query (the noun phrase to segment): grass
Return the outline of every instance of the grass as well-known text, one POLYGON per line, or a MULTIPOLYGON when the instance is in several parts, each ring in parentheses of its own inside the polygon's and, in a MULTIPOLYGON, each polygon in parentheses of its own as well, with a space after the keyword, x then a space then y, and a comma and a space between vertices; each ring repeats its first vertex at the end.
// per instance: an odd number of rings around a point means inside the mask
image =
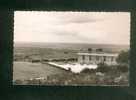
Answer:
POLYGON ((14 59, 21 61, 20 60, 24 61, 22 60, 27 59, 46 59, 50 60, 55 59, 66 59, 73 58, 77 58, 77 51, 73 50, 58 49, 44 48, 35 48, 29 47, 31 48, 15 48, 14 51, 14 59))
POLYGON ((94 70, 86 69, 81 72, 81 73, 76 74, 69 72, 71 71, 66 71, 56 67, 51 66, 47 64, 38 63, 22 62, 14 62, 14 69, 13 76, 15 83, 15 84, 33 85, 91 85, 100 85, 98 86, 107 85, 128 85, 128 72, 124 72, 117 70, 117 68, 112 69, 114 68, 109 67, 108 70, 97 70, 100 68, 98 68, 94 70), (41 79, 37 80, 36 78, 40 78, 38 77, 43 77, 46 79, 41 79), (99 75, 95 74, 98 72, 103 74, 104 75, 99 75))
POLYGON ((33 78, 42 77, 46 77, 52 75, 57 75, 61 74, 68 73, 67 71, 54 67, 51 66, 47 64, 36 63, 24 62, 14 62, 13 73, 13 80, 23 80, 33 78))
POLYGON ((54 67, 45 63, 45 64, 40 63, 40 60, 43 59, 44 61, 47 60, 55 60, 77 58, 77 57, 76 53, 79 51, 67 49, 61 49, 43 48, 29 47, 27 48, 19 47, 14 49, 14 58, 13 75, 13 80, 19 80, 15 82, 22 85, 22 82, 27 82, 24 84, 28 85, 30 84, 43 85, 128 85, 128 68, 120 67, 121 68, 111 67, 102 67, 95 70, 90 70, 86 69, 82 72, 78 74, 74 74, 69 71, 69 72, 56 67, 54 67), (41 80, 35 80, 35 78, 39 78, 40 77, 48 77, 47 79, 41 80), (115 83, 114 80, 117 80, 121 77, 119 76, 123 77, 119 82, 115 83), (95 73, 100 72, 104 74, 104 76, 98 75, 95 73), (34 61, 35 59, 39 61, 38 62, 32 63, 33 59, 34 61), (32 79, 34 80, 29 80, 32 79))

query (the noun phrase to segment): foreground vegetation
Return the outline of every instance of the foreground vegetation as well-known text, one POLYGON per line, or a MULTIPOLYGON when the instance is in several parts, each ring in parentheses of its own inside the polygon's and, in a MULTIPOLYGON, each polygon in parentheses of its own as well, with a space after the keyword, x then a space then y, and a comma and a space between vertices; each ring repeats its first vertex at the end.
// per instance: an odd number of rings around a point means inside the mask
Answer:
MULTIPOLYGON (((122 51, 119 56, 117 60, 117 61, 119 64, 120 65, 113 66, 101 65, 101 63, 97 69, 87 69, 87 68, 76 74, 71 72, 70 70, 68 71, 48 65, 48 64, 45 63, 49 61, 62 62, 73 62, 77 61, 77 57, 76 53, 80 51, 76 50, 68 49, 59 49, 45 48, 25 47, 27 48, 21 47, 19 47, 14 49, 14 58, 13 77, 13 84, 20 85, 97 85, 101 86, 106 85, 128 85, 129 81, 129 66, 128 68, 129 59, 128 52, 122 51)), ((91 49, 88 50, 91 51, 91 49)))
MULTIPOLYGON (((76 74, 69 71, 62 72, 58 74, 58 73, 57 73, 46 75, 43 77, 32 78, 28 79, 24 79, 20 80, 21 79, 14 80, 14 84, 18 85, 22 84, 20 85, 128 85, 128 77, 129 75, 128 70, 128 66, 122 65, 114 66, 98 65, 100 66, 96 69, 87 69, 87 68, 83 70, 79 73, 76 74)), ((59 70, 57 71, 59 72, 59 70)))

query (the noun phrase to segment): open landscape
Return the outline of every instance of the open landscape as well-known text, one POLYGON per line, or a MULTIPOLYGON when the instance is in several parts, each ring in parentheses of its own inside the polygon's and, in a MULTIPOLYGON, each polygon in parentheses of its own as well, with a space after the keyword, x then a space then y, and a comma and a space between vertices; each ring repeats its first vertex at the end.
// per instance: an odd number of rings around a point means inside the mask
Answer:
POLYGON ((130 12, 94 12, 72 11, 14 11, 14 44, 13 67, 13 85, 48 85, 55 86, 53 85, 62 86, 123 86, 129 86, 129 67, 130 37, 130 12))
MULTIPOLYGON (((14 51, 14 56, 13 77, 13 83, 17 85, 24 85, 30 85, 34 84, 39 85, 128 85, 129 74, 128 67, 113 66, 107 67, 105 66, 99 67, 96 69, 86 69, 88 68, 83 69, 80 73, 74 73, 69 70, 66 70, 62 68, 48 64, 47 62, 54 62, 67 64, 68 63, 76 63, 77 61, 77 53, 81 51, 81 50, 85 51, 88 48, 96 48, 100 47, 99 45, 95 45, 87 44, 85 49, 85 44, 78 44, 75 46, 76 44, 62 44, 58 43, 53 44, 43 43, 42 44, 38 43, 18 43, 20 44, 15 44, 14 51)), ((103 49, 104 47, 103 51, 110 52, 114 52, 119 53, 123 50, 128 51, 129 47, 127 46, 116 46, 104 45, 100 44, 103 49)))

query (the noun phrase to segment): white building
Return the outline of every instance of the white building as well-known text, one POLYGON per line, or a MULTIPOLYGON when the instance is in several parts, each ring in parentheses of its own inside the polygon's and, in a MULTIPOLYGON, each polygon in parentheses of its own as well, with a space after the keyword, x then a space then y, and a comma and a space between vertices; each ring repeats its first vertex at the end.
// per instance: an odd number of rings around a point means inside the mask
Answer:
POLYGON ((83 64, 97 64, 101 63, 109 65, 116 65, 117 64, 116 59, 118 55, 119 54, 106 53, 100 52, 102 53, 78 53, 78 63, 83 64))

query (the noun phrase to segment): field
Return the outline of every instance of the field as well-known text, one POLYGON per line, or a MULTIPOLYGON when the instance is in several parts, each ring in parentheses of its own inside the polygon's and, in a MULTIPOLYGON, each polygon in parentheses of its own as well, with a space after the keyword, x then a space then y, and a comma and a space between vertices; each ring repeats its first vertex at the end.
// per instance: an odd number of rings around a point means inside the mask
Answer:
POLYGON ((27 44, 22 43, 20 44, 15 44, 14 47, 14 57, 13 76, 13 80, 14 84, 21 84, 28 85, 26 84, 47 85, 128 85, 128 67, 125 67, 126 71, 120 67, 118 68, 114 66, 109 68, 110 67, 99 68, 95 70, 89 70, 87 69, 78 74, 75 74, 70 71, 67 71, 48 64, 45 62, 51 61, 55 61, 67 63, 68 62, 77 62, 77 52, 83 51, 87 49, 88 48, 95 48, 93 49, 99 48, 103 48, 104 51, 109 52, 119 52, 122 50, 128 50, 129 48, 128 46, 124 46, 106 45, 100 45, 80 44, 53 44, 51 43, 47 44, 35 43, 31 44, 27 43, 27 44))
POLYGON ((13 74, 14 72, 13 76, 14 80, 19 80, 19 79, 23 80, 28 79, 42 77, 48 77, 46 76, 61 74, 66 73, 66 71, 64 70, 59 69, 55 67, 50 66, 50 65, 38 63, 23 62, 14 62, 14 65, 13 70, 14 70, 13 74))
POLYGON ((123 70, 114 66, 112 67, 108 67, 98 68, 94 70, 84 69, 81 73, 75 74, 69 71, 63 70, 63 69, 48 65, 48 64, 35 63, 25 62, 14 62, 14 69, 13 80, 14 84, 19 85, 56 85, 97 85, 101 86, 106 85, 126 85, 124 86, 128 85, 128 68, 124 70, 123 68, 123 70))

